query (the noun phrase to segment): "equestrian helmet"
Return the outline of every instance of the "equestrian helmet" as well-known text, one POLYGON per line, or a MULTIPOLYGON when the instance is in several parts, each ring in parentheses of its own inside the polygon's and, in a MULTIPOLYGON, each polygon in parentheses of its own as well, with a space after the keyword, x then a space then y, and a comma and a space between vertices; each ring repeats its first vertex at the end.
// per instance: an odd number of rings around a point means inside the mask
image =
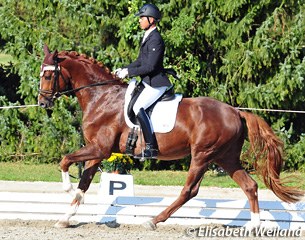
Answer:
POLYGON ((145 5, 141 7, 139 11, 134 15, 136 16, 143 17, 141 16, 148 17, 153 17, 158 23, 161 19, 161 13, 157 6, 156 6, 153 4, 145 4, 145 5))

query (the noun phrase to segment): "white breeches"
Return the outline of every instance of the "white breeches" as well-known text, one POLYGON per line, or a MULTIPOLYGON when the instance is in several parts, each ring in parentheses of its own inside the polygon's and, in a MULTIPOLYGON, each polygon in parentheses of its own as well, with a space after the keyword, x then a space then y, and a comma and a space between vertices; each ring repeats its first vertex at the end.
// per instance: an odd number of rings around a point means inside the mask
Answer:
POLYGON ((149 85, 147 83, 143 82, 143 83, 145 87, 139 96, 133 107, 133 110, 136 116, 141 108, 147 109, 150 106, 165 92, 167 88, 166 86, 162 87, 153 88, 149 85))

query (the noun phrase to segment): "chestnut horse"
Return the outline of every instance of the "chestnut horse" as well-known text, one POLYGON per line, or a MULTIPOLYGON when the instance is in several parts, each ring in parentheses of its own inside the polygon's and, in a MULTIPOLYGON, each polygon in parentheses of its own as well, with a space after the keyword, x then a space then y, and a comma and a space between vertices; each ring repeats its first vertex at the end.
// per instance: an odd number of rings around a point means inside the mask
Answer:
MULTIPOLYGON (((248 135, 251 145, 250 149, 256 159, 253 164, 256 168, 257 174, 261 176, 266 186, 270 189, 282 200, 286 202, 297 202, 303 195, 303 191, 284 185, 280 177, 280 173, 283 163, 283 144, 264 120, 253 114, 240 111, 229 105, 208 97, 199 97, 195 98, 183 98, 179 105, 176 122, 173 130, 167 133, 156 133, 159 149, 158 160, 174 160, 183 158, 191 154, 191 161, 186 182, 177 200, 150 221, 145 224, 154 230, 157 223, 165 221, 184 204, 189 200, 197 195, 201 181, 210 163, 215 163, 222 167, 241 188, 249 200, 251 215, 251 220, 246 226, 253 228, 260 224, 257 184, 241 166, 240 157, 244 140, 248 135)), ((68 192, 73 193, 74 199, 71 204, 69 211, 56 223, 56 227, 68 227, 70 218, 76 213, 79 204, 83 202, 84 194, 87 190, 102 160, 108 158, 112 152, 119 152, 124 153, 126 149, 126 142, 130 129, 125 123, 123 110, 125 93, 127 88, 127 84, 118 79, 102 64, 84 55, 80 55, 73 51, 50 52, 46 45, 44 51, 45 57, 41 67, 40 82, 39 105, 45 108, 53 107, 54 99, 69 92, 75 92, 83 114, 82 125, 86 145, 73 153, 64 156, 60 163, 62 171, 63 189, 68 192), (68 172, 70 165, 77 162, 87 162, 76 192, 72 188, 68 172)), ((136 155, 142 151, 139 143, 134 151, 136 155)))

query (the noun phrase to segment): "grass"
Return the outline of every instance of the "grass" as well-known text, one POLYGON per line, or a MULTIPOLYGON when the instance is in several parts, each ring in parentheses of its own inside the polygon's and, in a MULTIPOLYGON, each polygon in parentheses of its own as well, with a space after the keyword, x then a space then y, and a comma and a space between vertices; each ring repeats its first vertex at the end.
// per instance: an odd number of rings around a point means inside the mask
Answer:
MULTIPOLYGON (((27 164, 20 162, 16 163, 4 162, 0 162, 0 180, 17 181, 34 181, 57 182, 61 182, 61 176, 59 166, 55 164, 27 164)), ((134 183, 140 185, 149 185, 172 186, 183 186, 187 176, 187 172, 183 171, 141 171, 135 170, 130 173, 134 176, 134 183)), ((227 175, 219 175, 209 170, 205 175, 203 180, 200 186, 220 187, 231 188, 240 187, 227 175)), ((284 177, 297 177, 303 181, 295 181, 293 182, 299 184, 302 189, 305 189, 305 184, 303 180, 305 177, 305 173, 301 172, 292 172, 294 173, 285 172, 281 175, 284 177)), ((78 169, 76 165, 72 165, 69 172, 73 176, 78 177, 78 169)), ((251 175, 258 183, 260 189, 266 189, 266 188, 256 175, 251 175)), ((92 181, 97 184, 100 180, 100 172, 98 172, 92 181)), ((71 178, 72 182, 78 182, 78 179, 71 178)))
MULTIPOLYGON (((153 185, 174 186, 183 186, 186 180, 187 176, 187 171, 133 171, 132 174, 136 183, 140 185, 153 185)), ((203 186, 208 186, 229 187, 238 187, 236 183, 227 175, 218 175, 212 171, 208 171, 205 176, 201 184, 203 186)))
POLYGON ((9 62, 13 62, 13 57, 11 55, 0 53, 0 64, 5 64, 9 62))
MULTIPOLYGON (((30 164, 22 163, 0 162, 0 180, 17 181, 38 181, 53 182, 57 182, 61 181, 61 175, 59 166, 55 164, 30 164)), ((73 176, 78 177, 78 169, 76 165, 72 165, 69 172, 73 176)), ((71 178, 72 182, 77 182, 77 179, 71 178)))

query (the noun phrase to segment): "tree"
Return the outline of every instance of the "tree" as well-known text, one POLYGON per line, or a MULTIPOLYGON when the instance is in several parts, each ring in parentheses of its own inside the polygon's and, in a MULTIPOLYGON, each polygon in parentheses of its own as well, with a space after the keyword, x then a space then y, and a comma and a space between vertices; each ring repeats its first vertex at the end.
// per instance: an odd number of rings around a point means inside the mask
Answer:
MULTIPOLYGON (((304 98, 305 88, 304 84, 305 62, 304 23, 305 3, 295 0, 273 1, 269 0, 253 1, 200 0, 176 1, 152 1, 158 5, 163 13, 160 29, 167 46, 165 63, 166 67, 175 67, 182 80, 171 79, 177 92, 183 92, 184 96, 210 96, 238 107, 266 108, 304 110, 304 98)), ((52 1, 38 0, 21 1, 1 0, 0 5, 1 50, 14 56, 17 62, 10 70, 20 76, 20 84, 18 89, 19 101, 30 105, 36 102, 39 82, 39 68, 42 61, 42 47, 46 42, 52 50, 74 50, 92 56, 112 69, 125 65, 136 58, 142 33, 139 29, 137 19, 133 15, 145 2, 140 0, 102 1, 56 0, 52 1)), ((32 153, 37 152, 37 159, 41 160, 54 156, 57 160, 63 154, 79 147, 81 143, 80 126, 80 113, 74 97, 59 99, 50 118, 45 110, 36 108, 26 110, 21 113, 11 114, 21 123, 13 128, 20 132, 9 146, 24 141, 19 151, 32 153), (42 153, 47 149, 47 144, 36 147, 34 138, 38 138, 60 151, 51 153, 48 157, 42 153)), ((296 169, 304 165, 304 139, 305 125, 302 114, 257 112, 267 120, 286 143, 287 149, 287 168, 296 169)), ((8 136, 0 134, 1 148, 9 149, 4 143, 8 136)), ((12 127, 11 121, 6 121, 3 126, 12 127)), ((10 104, 6 98, 5 103, 10 104)))

